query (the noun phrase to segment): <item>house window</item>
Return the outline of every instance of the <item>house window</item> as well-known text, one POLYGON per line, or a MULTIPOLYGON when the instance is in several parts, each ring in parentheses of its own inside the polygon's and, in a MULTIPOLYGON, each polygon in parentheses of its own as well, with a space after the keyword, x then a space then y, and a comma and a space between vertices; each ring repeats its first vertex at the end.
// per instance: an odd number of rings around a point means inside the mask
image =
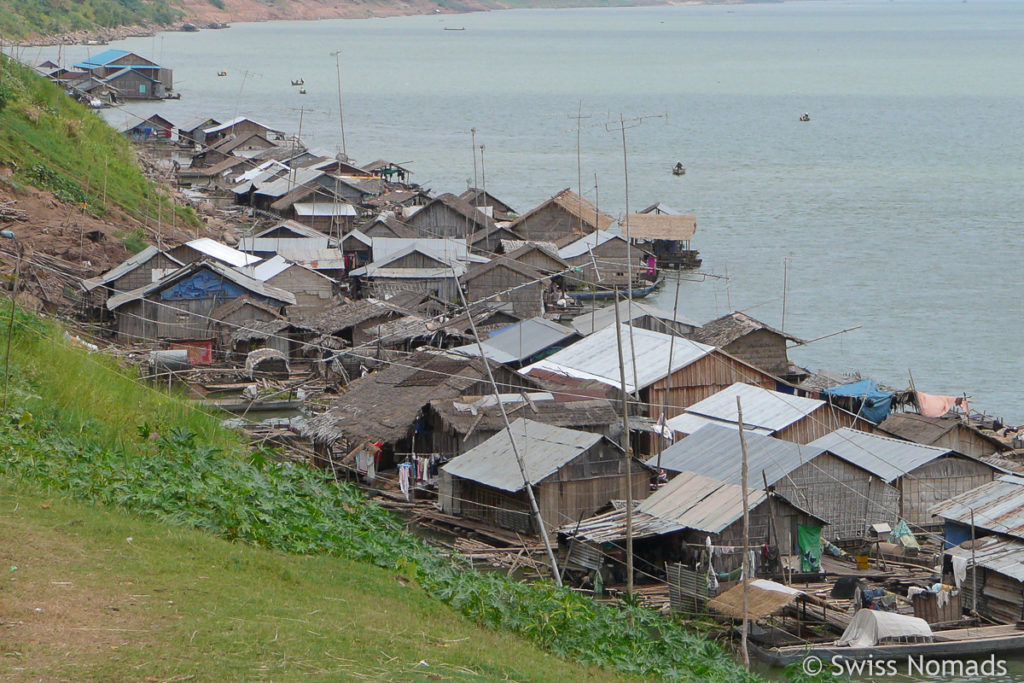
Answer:
POLYGON ((140 94, 145 94, 146 92, 146 85, 144 84, 140 84, 139 86, 139 90, 140 94))

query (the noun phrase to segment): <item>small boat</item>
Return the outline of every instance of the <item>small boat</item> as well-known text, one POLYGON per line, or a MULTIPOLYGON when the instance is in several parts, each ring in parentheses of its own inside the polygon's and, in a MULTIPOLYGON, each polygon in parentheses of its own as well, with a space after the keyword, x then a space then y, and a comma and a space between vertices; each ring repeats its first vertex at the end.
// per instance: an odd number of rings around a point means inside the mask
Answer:
POLYGON ((300 88, 299 93, 300 95, 304 95, 308 93, 307 92, 305 88, 300 88))
POLYGON ((673 175, 678 176, 682 176, 686 174, 686 170, 681 161, 680 161, 675 164, 672 170, 673 175))
POLYGON ((294 86, 302 86, 304 85, 304 81, 301 77, 300 79, 294 80, 291 81, 291 85, 294 86))
MULTIPOLYGON (((613 299, 616 294, 614 290, 600 290, 590 291, 584 290, 582 291, 573 291, 567 292, 568 296, 578 301, 583 301, 613 299)), ((664 280, 664 276, 659 274, 657 280, 648 286, 633 289, 631 294, 633 298, 640 298, 648 295, 663 284, 664 280)), ((620 295, 624 297, 630 296, 630 292, 621 292, 620 295)))
POLYGON ((811 119, 809 115, 809 113, 804 113, 804 114, 800 116, 799 120, 802 122, 809 122, 811 119))
POLYGON ((444 29, 442 30, 449 31, 462 31, 466 30, 465 27, 444 27, 444 29))
POLYGON ((219 71, 217 75, 219 76, 217 77, 225 77, 229 74, 228 73, 227 71, 219 71))

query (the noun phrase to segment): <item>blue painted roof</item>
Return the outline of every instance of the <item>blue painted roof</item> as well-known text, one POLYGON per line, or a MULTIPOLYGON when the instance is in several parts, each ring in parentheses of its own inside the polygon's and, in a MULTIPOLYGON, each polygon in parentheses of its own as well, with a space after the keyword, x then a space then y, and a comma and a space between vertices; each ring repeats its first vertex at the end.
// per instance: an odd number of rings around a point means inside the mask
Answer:
POLYGON ((89 69, 104 66, 117 59, 129 54, 127 50, 110 49, 86 59, 79 63, 74 65, 77 68, 82 68, 89 69))

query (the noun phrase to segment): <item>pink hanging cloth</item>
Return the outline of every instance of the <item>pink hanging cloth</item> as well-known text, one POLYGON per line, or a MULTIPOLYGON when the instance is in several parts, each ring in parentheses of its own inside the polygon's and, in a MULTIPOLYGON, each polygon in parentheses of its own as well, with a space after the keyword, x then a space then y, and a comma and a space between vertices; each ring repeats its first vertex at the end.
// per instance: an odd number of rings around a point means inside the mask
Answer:
POLYGON ((940 417, 950 411, 957 402, 957 398, 952 396, 937 395, 933 395, 918 391, 916 391, 916 398, 921 415, 931 418, 940 417))

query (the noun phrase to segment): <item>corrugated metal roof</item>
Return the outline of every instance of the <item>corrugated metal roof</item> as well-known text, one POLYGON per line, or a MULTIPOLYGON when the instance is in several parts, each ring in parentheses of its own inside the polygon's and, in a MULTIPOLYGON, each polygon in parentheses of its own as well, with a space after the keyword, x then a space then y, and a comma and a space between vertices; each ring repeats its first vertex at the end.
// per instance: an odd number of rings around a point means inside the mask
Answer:
MULTIPOLYGON (((672 342, 673 336, 637 328, 631 329, 624 325, 620 327, 625 369, 626 392, 634 393, 634 357, 636 362, 636 381, 642 389, 667 376, 670 347, 672 359, 672 373, 689 365, 715 351, 714 347, 708 346, 679 337, 672 342), (635 349, 631 344, 631 335, 635 343, 635 349)), ((524 368, 520 372, 526 375, 532 370, 543 370, 576 378, 596 380, 614 387, 621 387, 615 326, 611 326, 598 331, 547 358, 524 368)))
POLYGON ((445 465, 443 469, 453 476, 474 481, 509 492, 516 492, 524 488, 523 478, 513 450, 513 439, 524 462, 529 480, 532 484, 537 484, 605 438, 598 434, 573 430, 520 418, 511 424, 511 439, 509 429, 504 429, 496 435, 445 465))
MULTIPOLYGON (((96 288, 117 279, 143 265, 151 259, 161 253, 155 246, 147 246, 146 248, 100 276, 82 282, 85 291, 91 291, 96 288)), ((168 259, 179 266, 183 265, 178 261, 165 253, 168 259)))
MULTIPOLYGON (((671 431, 686 435, 693 434, 705 425, 711 424, 729 427, 736 430, 736 423, 687 413, 684 413, 666 422, 671 431)), ((751 426, 748 422, 746 431, 766 436, 773 434, 775 430, 769 429, 763 427, 751 426)))
POLYGON ((271 132, 280 132, 244 116, 238 116, 222 124, 202 130, 205 134, 209 134, 219 132, 233 127, 243 122, 248 121, 271 132))
POLYGON ((247 267, 243 272, 247 275, 263 282, 268 280, 283 272, 293 265, 294 265, 285 258, 279 255, 275 256, 254 266, 247 267))
MULTIPOLYGON (((741 447, 737 429, 709 423, 663 451, 661 458, 661 467, 666 470, 679 472, 690 471, 723 482, 739 485, 741 481, 741 447)), ((744 431, 748 456, 748 486, 755 481, 760 481, 763 470, 769 485, 782 479, 791 472, 821 454, 825 449, 809 445, 802 445, 751 432, 744 431)), ((658 457, 654 456, 645 463, 653 467, 657 466, 658 457)))
POLYGON ((292 205, 297 216, 349 216, 353 217, 359 215, 354 207, 346 203, 317 202, 311 203, 296 203, 292 205))
MULTIPOLYGON (((743 514, 742 488, 738 485, 720 481, 692 472, 682 472, 645 500, 635 506, 633 517, 633 538, 642 538, 685 529, 692 529, 708 533, 719 533, 741 518, 743 514)), ((621 509, 590 518, 579 524, 578 538, 597 543, 610 542, 623 538, 626 530, 626 510, 621 509)), ((767 499, 764 489, 748 488, 748 505, 754 507, 767 499)), ((561 527, 560 533, 571 535, 576 531, 576 523, 561 527)))
POLYGON ((933 460, 953 452, 952 450, 923 445, 864 432, 844 427, 813 441, 810 445, 830 452, 837 456, 874 474, 889 483, 933 460))
POLYGON ((260 261, 261 257, 256 257, 215 241, 209 238, 200 238, 186 242, 187 246, 197 251, 234 267, 239 267, 251 265, 260 261))
POLYGON ((294 235, 294 237, 285 239, 308 238, 318 239, 327 237, 324 233, 302 223, 292 220, 284 220, 253 235, 252 237, 257 238, 265 237, 271 233, 280 230, 284 230, 294 235))
POLYGON ((692 416, 735 425, 738 418, 736 398, 741 400, 745 426, 761 432, 771 433, 776 432, 806 417, 823 405, 824 401, 785 394, 760 387, 738 382, 687 408, 685 413, 668 421, 667 425, 676 431, 690 434, 683 426, 691 427, 697 423, 692 416))
MULTIPOLYGON (((548 348, 577 335, 572 329, 538 316, 500 329, 491 333, 487 339, 482 341, 485 356, 500 363, 520 362, 548 348)), ((480 355, 478 344, 474 343, 452 349, 452 351, 474 356, 480 355)))
POLYGON ((333 240, 325 235, 318 238, 282 238, 246 237, 240 239, 238 249, 244 252, 275 253, 283 254, 287 249, 295 249, 303 251, 318 250, 324 250, 329 248, 333 240))
POLYGON ((591 250, 612 239, 624 239, 620 236, 604 231, 597 231, 588 234, 560 249, 558 255, 562 258, 567 260, 587 253, 591 250))
POLYGON ((974 509, 974 523, 977 527, 1019 538, 1024 538, 1024 478, 1011 475, 1004 475, 995 480, 942 502, 931 508, 931 515, 969 526, 971 522, 971 510, 974 509))
POLYGON ((285 290, 273 287, 240 272, 217 261, 204 260, 189 264, 169 274, 159 281, 112 297, 107 301, 107 308, 112 311, 124 304, 144 297, 152 292, 164 289, 185 277, 202 268, 208 268, 217 274, 247 290, 289 305, 294 305, 296 300, 293 294, 285 290))
POLYGON ((1024 543, 1018 540, 1004 538, 997 536, 990 536, 976 540, 972 556, 972 549, 958 546, 945 550, 945 554, 964 558, 969 561, 973 558, 977 565, 1024 583, 1024 543))
POLYGON ((427 279, 450 278, 461 276, 465 271, 465 265, 459 264, 445 268, 390 268, 386 266, 377 266, 372 263, 349 272, 349 276, 358 277, 404 279, 427 279))
POLYGON ((320 176, 327 175, 324 171, 314 168, 299 168, 262 184, 258 180, 254 180, 257 194, 272 197, 281 197, 298 188, 302 188, 312 184, 320 176))
POLYGON ((342 242, 351 238, 357 240, 367 246, 372 246, 373 239, 357 229, 354 229, 345 234, 346 235, 342 238, 342 242))
MULTIPOLYGON (((624 323, 631 319, 635 320, 646 316, 693 329, 700 327, 698 323, 680 314, 659 308, 640 301, 634 300, 631 306, 629 300, 623 300, 618 303, 620 321, 624 323)), ((579 334, 588 335, 595 331, 615 324, 615 305, 600 308, 578 316, 572 320, 572 326, 579 334)))
POLYGON ((447 262, 455 260, 462 261, 467 260, 468 248, 465 239, 431 238, 394 238, 378 237, 372 239, 373 260, 376 262, 385 260, 390 256, 411 247, 416 247, 420 251, 434 256, 447 262))

